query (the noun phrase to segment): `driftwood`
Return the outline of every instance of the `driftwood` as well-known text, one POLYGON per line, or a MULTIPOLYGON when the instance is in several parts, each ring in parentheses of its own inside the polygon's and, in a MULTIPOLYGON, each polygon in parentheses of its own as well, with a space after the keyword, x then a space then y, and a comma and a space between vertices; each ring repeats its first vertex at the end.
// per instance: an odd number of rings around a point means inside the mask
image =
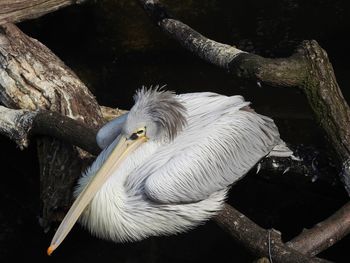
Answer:
MULTIPOLYGON (((102 116, 98 105, 94 97, 73 72, 56 56, 46 47, 38 41, 29 37, 22 32, 14 24, 5 24, 0 27, 0 102, 7 107, 31 110, 43 109, 57 112, 96 128, 102 124, 102 116)), ((68 143, 63 143, 55 139, 43 137, 37 140, 40 167, 42 211, 43 226, 48 227, 52 221, 60 220, 71 203, 71 190, 76 180, 84 167, 83 160, 89 155, 68 143)))
POLYGON ((0 25, 11 22, 20 22, 25 20, 32 19, 36 18, 64 7, 73 4, 79 4, 85 1, 83 0, 0 0, 0 25))
MULTIPOLYGON (((84 165, 84 160, 90 155, 79 148, 84 149, 92 153, 97 153, 98 149, 93 138, 97 127, 104 123, 99 106, 87 89, 77 76, 44 46, 39 42, 28 37, 12 24, 5 24, 0 29, 0 100, 5 107, 1 107, 0 132, 15 140, 21 146, 28 144, 28 133, 52 136, 61 139, 38 138, 39 156, 41 171, 41 198, 43 202, 43 216, 48 226, 51 220, 59 220, 70 203, 72 186, 84 165), (71 146, 73 143, 81 148, 71 146)), ((302 89, 306 94, 317 119, 325 131, 343 167, 344 182, 349 181, 349 129, 350 111, 337 84, 332 67, 324 50, 314 41, 304 41, 291 58, 271 59, 248 53, 231 46, 208 39, 180 21, 170 16, 166 10, 157 0, 147 1, 138 0, 142 6, 160 28, 186 48, 203 59, 220 67, 238 77, 255 79, 261 82, 278 87, 297 87, 302 89)), ((330 246, 349 233, 349 205, 347 204, 332 216, 309 230, 305 231, 288 243, 283 244, 277 231, 263 229, 228 205, 214 220, 255 255, 270 258, 275 262, 326 262, 322 259, 310 258, 330 246)), ((20 5, 11 4, 7 1, 0 1, 0 25, 9 21, 15 22, 36 17, 54 10, 78 1, 60 1, 25 1, 20 5), (50 2, 50 7, 46 6, 46 11, 33 6, 50 2)), ((110 117, 115 113, 108 111, 110 117)))

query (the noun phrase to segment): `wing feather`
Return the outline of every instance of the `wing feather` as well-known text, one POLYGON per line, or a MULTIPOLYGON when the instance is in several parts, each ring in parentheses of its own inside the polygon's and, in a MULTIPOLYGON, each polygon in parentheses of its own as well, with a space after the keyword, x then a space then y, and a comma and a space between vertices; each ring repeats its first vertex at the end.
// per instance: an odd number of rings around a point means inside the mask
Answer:
POLYGON ((208 93, 204 96, 189 95, 183 99, 188 108, 188 126, 172 143, 162 148, 152 157, 152 161, 148 165, 144 183, 144 190, 147 197, 156 202, 165 203, 180 203, 193 202, 205 199, 217 191, 224 189, 244 176, 260 159, 268 154, 280 141, 279 132, 272 119, 256 113, 239 109, 246 107, 250 103, 244 101, 242 97, 238 96, 229 97, 208 93))

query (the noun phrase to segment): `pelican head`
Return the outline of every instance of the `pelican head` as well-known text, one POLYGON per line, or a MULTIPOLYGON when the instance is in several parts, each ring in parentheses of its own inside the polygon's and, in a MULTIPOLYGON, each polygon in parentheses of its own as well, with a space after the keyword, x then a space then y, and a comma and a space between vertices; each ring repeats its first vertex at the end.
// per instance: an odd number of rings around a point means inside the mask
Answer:
POLYGON ((149 140, 173 140, 176 136, 182 130, 186 123, 186 109, 173 92, 169 91, 161 91, 158 89, 149 89, 141 88, 134 96, 135 104, 128 114, 125 124, 122 129, 122 134, 127 137, 130 136, 136 137, 144 132, 149 140))

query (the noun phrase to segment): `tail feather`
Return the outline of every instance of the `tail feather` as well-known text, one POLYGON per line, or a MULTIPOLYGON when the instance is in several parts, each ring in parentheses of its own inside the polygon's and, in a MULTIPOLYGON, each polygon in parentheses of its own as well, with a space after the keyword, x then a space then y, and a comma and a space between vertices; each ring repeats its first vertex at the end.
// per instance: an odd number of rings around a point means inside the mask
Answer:
POLYGON ((284 141, 280 140, 279 144, 275 145, 274 147, 267 156, 272 157, 292 157, 293 155, 293 151, 288 147, 284 141))

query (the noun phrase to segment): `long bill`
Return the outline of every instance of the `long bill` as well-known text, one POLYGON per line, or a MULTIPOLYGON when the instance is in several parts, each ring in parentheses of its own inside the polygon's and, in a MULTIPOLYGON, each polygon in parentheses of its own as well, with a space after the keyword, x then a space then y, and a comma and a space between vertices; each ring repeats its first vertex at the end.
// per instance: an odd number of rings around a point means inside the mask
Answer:
POLYGON ((90 202, 98 191, 111 175, 119 166, 126 157, 148 139, 144 136, 141 136, 133 140, 127 138, 121 135, 119 142, 110 154, 105 162, 96 174, 87 185, 80 194, 74 202, 70 209, 61 223, 54 236, 48 249, 47 250, 47 254, 49 255, 60 245, 71 230, 78 219, 86 207, 90 202))

